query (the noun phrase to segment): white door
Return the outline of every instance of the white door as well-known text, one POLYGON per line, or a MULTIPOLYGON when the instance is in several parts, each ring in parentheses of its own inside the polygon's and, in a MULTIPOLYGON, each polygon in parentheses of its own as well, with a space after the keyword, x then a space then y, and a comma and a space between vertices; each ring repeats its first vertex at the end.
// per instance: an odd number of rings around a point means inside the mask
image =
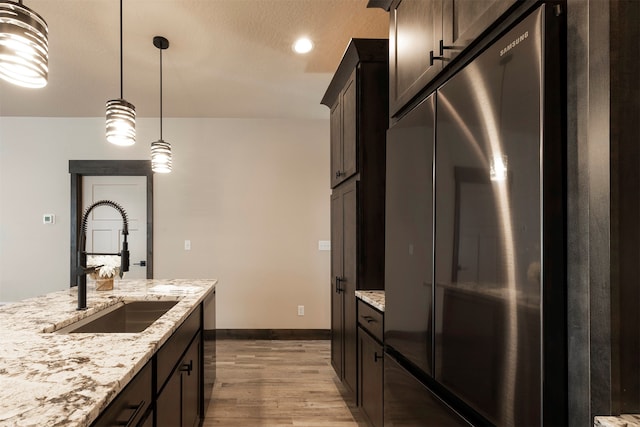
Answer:
MULTIPOLYGON (((143 176, 83 176, 83 193, 82 197, 83 205, 83 213, 93 203, 102 200, 110 200, 120 205, 127 214, 129 235, 127 239, 130 253, 130 268, 124 277, 128 279, 146 279, 146 266, 139 264, 146 264, 147 243, 146 202, 146 194, 147 178, 143 176)), ((87 223, 87 252, 102 253, 116 253, 120 252, 123 239, 122 232, 122 217, 116 209, 108 206, 97 206, 90 214, 87 223)))

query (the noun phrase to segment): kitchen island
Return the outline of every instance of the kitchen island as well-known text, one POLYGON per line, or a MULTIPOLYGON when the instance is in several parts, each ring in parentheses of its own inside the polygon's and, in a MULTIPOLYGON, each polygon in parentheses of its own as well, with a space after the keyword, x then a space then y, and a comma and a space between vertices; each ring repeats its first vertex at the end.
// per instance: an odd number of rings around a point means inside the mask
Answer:
POLYGON ((77 311, 77 291, 73 288, 9 304, 0 308, 0 425, 23 426, 88 426, 99 416, 181 325, 215 290, 217 280, 122 280, 110 291, 98 292, 88 285, 87 311, 77 311), (56 331, 115 304, 131 301, 179 301, 173 307, 143 331, 136 333, 60 333, 56 331))

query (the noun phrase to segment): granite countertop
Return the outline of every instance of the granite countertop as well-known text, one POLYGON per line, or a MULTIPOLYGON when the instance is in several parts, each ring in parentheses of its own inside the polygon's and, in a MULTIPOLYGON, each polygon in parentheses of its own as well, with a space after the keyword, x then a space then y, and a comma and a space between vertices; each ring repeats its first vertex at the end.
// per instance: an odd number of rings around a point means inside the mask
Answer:
POLYGON ((386 311, 385 310, 385 291, 361 291, 357 290, 355 293, 356 297, 367 303, 382 312, 386 311))
POLYGON ((594 424, 595 427, 640 427, 640 415, 634 414, 625 414, 627 415, 613 416, 599 416, 595 417, 594 424))
POLYGON ((124 280, 117 283, 112 291, 97 291, 88 283, 87 299, 88 311, 77 311, 77 293, 75 288, 0 306, 0 426, 88 426, 108 405, 207 295, 215 289, 217 280, 186 280, 124 280), (63 327, 119 302, 137 300, 153 300, 180 301, 146 330, 138 333, 90 333, 66 334, 53 332, 63 327))

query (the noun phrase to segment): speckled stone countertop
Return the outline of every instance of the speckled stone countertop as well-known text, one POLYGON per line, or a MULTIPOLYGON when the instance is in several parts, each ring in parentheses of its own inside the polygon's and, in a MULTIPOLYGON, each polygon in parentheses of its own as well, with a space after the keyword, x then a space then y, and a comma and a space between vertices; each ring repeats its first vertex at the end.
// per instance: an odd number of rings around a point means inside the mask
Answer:
POLYGON ((108 405, 207 295, 215 289, 217 280, 125 280, 117 283, 112 291, 97 291, 88 283, 87 299, 88 311, 77 311, 77 293, 75 288, 0 306, 0 426, 88 426, 108 405), (59 329, 121 301, 134 301, 139 300, 180 301, 150 326, 140 333, 86 333, 72 334, 54 333, 59 329))
POLYGON ((626 414, 628 415, 612 416, 599 416, 595 417, 594 423, 594 427, 640 427, 640 415, 634 414, 626 414))
POLYGON ((385 291, 355 291, 356 297, 360 299, 374 307, 382 312, 386 311, 385 310, 385 291))

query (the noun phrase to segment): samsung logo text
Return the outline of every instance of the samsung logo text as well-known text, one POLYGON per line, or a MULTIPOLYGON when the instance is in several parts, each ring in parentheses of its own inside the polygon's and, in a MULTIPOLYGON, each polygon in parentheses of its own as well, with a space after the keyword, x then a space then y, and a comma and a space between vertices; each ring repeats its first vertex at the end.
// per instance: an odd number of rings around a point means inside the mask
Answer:
POLYGON ((514 40, 509 44, 507 46, 500 50, 500 55, 501 57, 514 48, 520 43, 524 41, 524 40, 528 38, 528 31, 527 31, 514 40))

